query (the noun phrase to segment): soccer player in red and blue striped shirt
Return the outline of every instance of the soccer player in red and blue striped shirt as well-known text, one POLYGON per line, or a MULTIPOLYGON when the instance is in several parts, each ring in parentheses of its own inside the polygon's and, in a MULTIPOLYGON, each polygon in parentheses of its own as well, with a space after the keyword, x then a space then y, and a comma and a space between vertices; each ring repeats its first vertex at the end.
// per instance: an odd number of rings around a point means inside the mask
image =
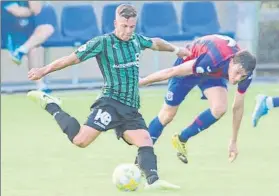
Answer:
POLYGON ((228 101, 227 84, 228 80, 233 85, 237 84, 238 86, 233 105, 233 132, 229 148, 229 158, 232 162, 236 158, 238 153, 236 141, 244 110, 244 101, 245 93, 251 82, 253 71, 256 65, 256 58, 246 50, 241 50, 234 39, 227 36, 219 35, 206 35, 195 40, 186 47, 193 53, 185 59, 181 58, 177 59, 173 67, 162 70, 152 74, 140 80, 140 85, 145 85, 169 79, 168 91, 165 97, 165 102, 158 115, 151 122, 149 126, 149 131, 154 143, 158 139, 166 125, 172 121, 180 105, 187 95, 195 86, 199 87, 203 95, 202 99, 207 99, 209 103, 210 108, 201 113, 192 123, 178 134, 174 134, 172 142, 177 151, 178 158, 184 163, 188 163, 186 143, 191 137, 196 135, 209 127, 220 119, 226 113, 228 101))

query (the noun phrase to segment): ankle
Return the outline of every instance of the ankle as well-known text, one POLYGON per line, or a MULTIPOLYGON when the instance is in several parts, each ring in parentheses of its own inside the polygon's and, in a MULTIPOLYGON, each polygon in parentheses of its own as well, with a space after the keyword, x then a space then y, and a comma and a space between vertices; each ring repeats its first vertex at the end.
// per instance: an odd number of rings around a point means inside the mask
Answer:
POLYGON ((47 111, 52 115, 61 110, 61 108, 59 107, 60 106, 55 103, 48 103, 45 108, 46 112, 47 111))
POLYGON ((148 177, 147 178, 147 182, 149 185, 152 184, 158 180, 159 180, 159 179, 158 175, 152 175, 148 177))
POLYGON ((273 102, 273 101, 272 97, 267 97, 265 101, 266 103, 266 105, 269 110, 273 108, 274 107, 273 102))
POLYGON ((188 140, 187 138, 186 140, 181 137, 181 133, 178 137, 179 141, 185 144, 188 140))

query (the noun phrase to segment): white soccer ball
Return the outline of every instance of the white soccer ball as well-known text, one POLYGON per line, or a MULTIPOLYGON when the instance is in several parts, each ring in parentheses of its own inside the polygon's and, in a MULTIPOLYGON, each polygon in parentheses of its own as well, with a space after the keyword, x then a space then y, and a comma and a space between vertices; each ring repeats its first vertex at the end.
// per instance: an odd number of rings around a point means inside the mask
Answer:
POLYGON ((136 191, 140 185, 141 181, 141 172, 139 168, 134 164, 119 164, 114 170, 112 178, 113 182, 113 183, 119 190, 124 191, 136 191))

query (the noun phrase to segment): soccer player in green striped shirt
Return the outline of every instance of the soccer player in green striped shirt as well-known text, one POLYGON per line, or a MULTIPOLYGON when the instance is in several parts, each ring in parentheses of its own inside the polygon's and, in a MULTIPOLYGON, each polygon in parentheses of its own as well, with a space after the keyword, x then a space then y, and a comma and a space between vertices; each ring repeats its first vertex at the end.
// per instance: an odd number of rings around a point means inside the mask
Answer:
POLYGON ((39 91, 32 91, 28 93, 28 97, 37 102, 39 102, 44 109, 53 116, 62 130, 68 137, 71 142, 77 146, 83 148, 87 146, 97 138, 101 133, 110 129, 115 129, 118 138, 123 138, 127 143, 138 147, 138 162, 139 166, 144 173, 147 180, 146 189, 179 189, 180 187, 159 179, 157 172, 157 161, 153 149, 153 144, 149 134, 148 129, 142 116, 138 111, 140 104, 139 90, 138 86, 139 72, 139 58, 142 50, 148 48, 153 50, 174 52, 177 56, 182 57, 187 56, 189 52, 184 48, 179 48, 159 38, 148 38, 138 34, 134 33, 137 19, 137 13, 135 9, 132 5, 122 4, 116 10, 115 30, 111 33, 96 37, 90 40, 68 56, 63 57, 42 68, 31 69, 28 74, 29 80, 37 80, 50 73, 95 57, 104 79, 104 84, 101 95, 91 107, 91 111, 85 124, 81 126, 77 120, 61 109, 61 103, 59 99, 39 91))

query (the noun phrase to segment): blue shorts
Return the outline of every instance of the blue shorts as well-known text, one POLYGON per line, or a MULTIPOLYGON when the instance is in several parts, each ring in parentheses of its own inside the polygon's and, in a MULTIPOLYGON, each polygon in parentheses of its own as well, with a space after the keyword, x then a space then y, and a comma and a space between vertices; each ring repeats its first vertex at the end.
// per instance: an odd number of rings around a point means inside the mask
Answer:
POLYGON ((202 99, 206 99, 206 98, 203 92, 207 89, 212 87, 216 87, 218 86, 223 87, 227 89, 227 80, 222 78, 207 78, 199 76, 191 75, 192 76, 182 77, 175 77, 169 80, 168 87, 168 91, 165 97, 165 103, 171 106, 175 106, 180 105, 190 91, 196 86, 198 86, 202 92, 202 99))

